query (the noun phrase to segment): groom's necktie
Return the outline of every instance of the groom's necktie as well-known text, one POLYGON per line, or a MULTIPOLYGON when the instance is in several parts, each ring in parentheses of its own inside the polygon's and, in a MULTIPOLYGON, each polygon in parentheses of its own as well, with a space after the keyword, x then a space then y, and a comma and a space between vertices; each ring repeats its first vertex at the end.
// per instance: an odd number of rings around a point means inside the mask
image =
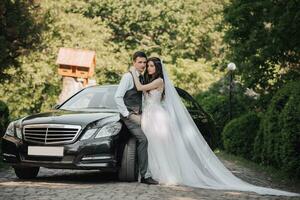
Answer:
POLYGON ((140 75, 139 77, 139 81, 142 83, 140 84, 144 84, 144 79, 143 75, 140 75))
MULTIPOLYGON (((138 77, 141 84, 144 84, 144 77, 145 76, 141 75, 138 77)), ((139 113, 140 115, 142 112, 142 106, 140 106, 139 113)))

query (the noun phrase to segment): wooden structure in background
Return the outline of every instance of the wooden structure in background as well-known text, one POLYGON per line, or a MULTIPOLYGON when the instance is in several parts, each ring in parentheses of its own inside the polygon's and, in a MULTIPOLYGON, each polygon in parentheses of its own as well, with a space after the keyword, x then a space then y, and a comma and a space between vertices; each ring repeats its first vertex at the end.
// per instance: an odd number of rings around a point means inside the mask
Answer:
POLYGON ((59 65, 58 69, 58 73, 63 76, 66 77, 82 78, 83 80, 83 86, 86 86, 88 83, 88 79, 92 77, 94 73, 96 64, 96 52, 94 51, 78 49, 66 48, 60 48, 58 55, 57 62, 55 63, 59 65))

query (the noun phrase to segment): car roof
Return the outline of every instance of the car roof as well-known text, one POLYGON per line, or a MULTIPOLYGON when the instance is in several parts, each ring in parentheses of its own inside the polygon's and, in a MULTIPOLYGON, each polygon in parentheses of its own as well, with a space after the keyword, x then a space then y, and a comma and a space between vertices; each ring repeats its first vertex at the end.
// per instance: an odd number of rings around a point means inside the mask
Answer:
POLYGON ((112 87, 116 87, 119 85, 117 84, 110 84, 108 85, 96 85, 85 87, 88 88, 99 88, 112 87))
MULTIPOLYGON (((112 87, 118 87, 118 84, 110 84, 106 85, 96 85, 85 87, 88 88, 97 88, 112 87)), ((175 86, 176 89, 178 90, 178 89, 185 92, 184 90, 175 86)))

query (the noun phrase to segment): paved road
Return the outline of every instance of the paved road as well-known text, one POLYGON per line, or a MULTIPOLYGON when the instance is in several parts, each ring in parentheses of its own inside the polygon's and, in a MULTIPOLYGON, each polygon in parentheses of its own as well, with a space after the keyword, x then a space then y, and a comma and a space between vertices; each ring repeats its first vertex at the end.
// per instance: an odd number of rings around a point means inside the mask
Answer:
MULTIPOLYGON (((0 199, 7 200, 11 199, 38 200, 61 199, 76 200, 74 199, 101 200, 132 200, 136 199, 141 200, 155 200, 159 199, 170 200, 193 200, 197 199, 204 200, 234 200, 239 199, 244 200, 248 199, 275 200, 300 199, 299 197, 262 196, 255 193, 230 191, 222 191, 176 186, 148 185, 137 183, 127 183, 119 182, 111 176, 94 171, 53 170, 41 168, 38 178, 32 181, 21 181, 16 178, 12 169, 0 171, 0 199)), ((224 164, 238 176, 247 181, 262 186, 271 186, 277 188, 281 188, 270 180, 262 174, 253 171, 249 169, 238 166, 235 163, 223 160, 224 164)))

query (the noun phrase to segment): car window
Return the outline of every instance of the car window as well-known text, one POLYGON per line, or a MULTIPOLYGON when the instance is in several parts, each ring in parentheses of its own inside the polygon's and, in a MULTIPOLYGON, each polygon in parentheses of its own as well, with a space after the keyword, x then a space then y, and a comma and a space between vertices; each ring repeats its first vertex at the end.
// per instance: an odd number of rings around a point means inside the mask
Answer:
POLYGON ((181 94, 179 94, 183 103, 186 107, 188 110, 196 110, 198 109, 197 106, 194 101, 187 96, 183 94, 179 93, 181 94))
POLYGON ((117 109, 117 106, 114 99, 114 95, 116 91, 117 87, 90 87, 92 88, 87 88, 82 91, 74 96, 66 102, 59 108, 62 109, 90 109, 95 109, 100 108, 98 109, 104 108, 113 109, 117 109))

